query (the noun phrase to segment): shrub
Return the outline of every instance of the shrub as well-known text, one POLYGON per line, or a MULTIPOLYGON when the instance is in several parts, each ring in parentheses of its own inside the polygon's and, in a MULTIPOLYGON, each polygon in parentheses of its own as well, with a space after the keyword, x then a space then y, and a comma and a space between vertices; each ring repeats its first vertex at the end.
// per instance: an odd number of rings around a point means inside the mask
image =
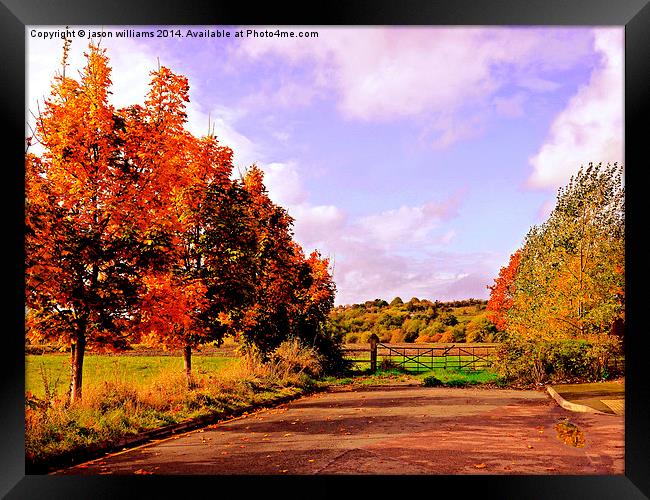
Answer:
POLYGON ((351 362, 346 359, 341 340, 331 335, 321 335, 316 340, 314 347, 314 353, 318 359, 320 364, 322 374, 334 374, 341 373, 351 368, 351 362))
POLYGON ((473 320, 468 323, 466 329, 466 342, 470 343, 479 342, 487 342, 491 340, 496 332, 496 326, 484 316, 481 316, 473 320))
POLYGON ((359 342, 359 335, 356 333, 348 333, 345 338, 346 343, 354 344, 359 342))
POLYGON ((315 349, 303 345, 299 340, 294 338, 283 342, 274 350, 270 357, 270 361, 273 365, 273 369, 281 379, 286 379, 293 375, 299 375, 304 373, 310 376, 317 377, 321 374, 322 370, 321 360, 315 349))
POLYGON ((371 331, 364 331, 359 334, 359 342, 365 344, 369 342, 369 337, 374 333, 371 331))
POLYGON ((456 324, 458 325, 453 326, 451 330, 453 339, 453 342, 465 342, 466 339, 465 326, 461 324, 456 324))
POLYGON ((454 314, 450 312, 445 312, 440 316, 439 320, 443 325, 448 326, 453 326, 458 324, 458 320, 454 314))
POLYGON ((418 332, 416 331, 409 331, 404 334, 403 338, 404 342, 411 343, 415 342, 418 337, 418 332))
POLYGON ((607 363, 609 358, 620 351, 620 342, 618 338, 607 335, 596 336, 584 339, 563 338, 557 339, 533 339, 510 335, 499 347, 495 361, 495 370, 507 380, 526 384, 583 380, 601 380, 607 376, 607 363))
POLYGON ((442 386, 444 385, 442 381, 434 376, 427 376, 423 378, 422 385, 426 387, 437 387, 442 386))
POLYGON ((440 337, 439 342, 444 343, 450 343, 454 342, 454 338, 453 331, 450 329, 444 332, 440 337))
POLYGON ((445 332, 446 328, 440 321, 433 321, 427 328, 432 330, 432 333, 436 333, 441 334, 445 332))
POLYGON ((402 367, 396 362, 390 358, 386 357, 382 357, 378 364, 379 371, 380 370, 385 371, 394 370, 398 370, 402 371, 402 367))
POLYGON ((401 343, 405 341, 405 335, 402 329, 395 329, 391 331, 390 343, 401 343))

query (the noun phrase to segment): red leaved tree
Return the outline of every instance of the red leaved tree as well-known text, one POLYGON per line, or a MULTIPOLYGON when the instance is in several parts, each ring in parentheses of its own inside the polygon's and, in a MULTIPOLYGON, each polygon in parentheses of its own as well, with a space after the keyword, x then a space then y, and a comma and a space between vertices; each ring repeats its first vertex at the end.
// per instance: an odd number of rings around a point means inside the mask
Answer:
POLYGON ((81 398, 84 353, 87 346, 120 348, 125 345, 133 318, 133 309, 138 300, 143 256, 140 250, 140 228, 144 226, 142 205, 148 202, 143 188, 148 182, 147 173, 138 171, 127 159, 125 153, 125 118, 109 104, 110 71, 104 51, 91 43, 79 81, 61 74, 55 77, 51 94, 37 120, 34 139, 42 145, 44 152, 39 156, 29 153, 26 157, 26 281, 27 333, 30 338, 60 342, 71 347, 71 369, 70 402, 81 398))
POLYGON ((486 308, 487 312, 487 318, 494 323, 499 331, 505 331, 507 327, 507 312, 512 307, 514 292, 514 283, 521 258, 521 250, 519 249, 510 256, 508 265, 501 268, 499 275, 495 280, 495 284, 487 287, 491 290, 489 301, 486 308))

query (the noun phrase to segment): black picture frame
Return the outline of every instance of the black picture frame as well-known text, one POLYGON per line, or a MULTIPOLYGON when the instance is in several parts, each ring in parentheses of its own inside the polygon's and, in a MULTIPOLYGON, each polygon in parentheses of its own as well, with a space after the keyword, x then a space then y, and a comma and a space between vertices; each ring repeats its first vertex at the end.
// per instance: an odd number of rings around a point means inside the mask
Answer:
POLYGON ((3 156, 9 188, 6 192, 4 251, 12 256, 3 266, 5 288, 2 358, 0 365, 0 461, 0 494, 9 498, 177 498, 190 495, 233 495, 248 497, 279 492, 285 497, 330 497, 347 493, 353 485, 356 495, 390 496, 404 494, 449 494, 462 498, 618 499, 650 497, 649 426, 650 422, 648 377, 643 371, 646 346, 643 316, 648 263, 647 252, 640 243, 645 220, 644 175, 649 163, 643 156, 647 140, 641 140, 650 114, 650 0, 372 0, 358 0, 342 3, 319 1, 280 4, 272 2, 256 5, 232 2, 189 0, 92 1, 88 0, 0 0, 0 35, 3 67, 0 73, 3 117, 8 130, 3 156), (24 475, 24 340, 20 332, 24 332, 24 211, 25 25, 100 25, 140 25, 462 25, 514 25, 625 26, 625 67, 626 269, 626 359, 625 476, 572 476, 280 477, 181 477, 155 476, 141 477, 64 477, 24 475))

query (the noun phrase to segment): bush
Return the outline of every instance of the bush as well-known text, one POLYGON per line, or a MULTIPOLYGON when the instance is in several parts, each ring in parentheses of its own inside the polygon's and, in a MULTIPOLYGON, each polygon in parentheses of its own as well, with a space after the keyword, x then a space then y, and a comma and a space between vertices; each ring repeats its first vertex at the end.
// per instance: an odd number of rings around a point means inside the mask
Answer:
POLYGON ((444 343, 453 343, 454 341, 454 337, 453 332, 451 329, 447 330, 440 336, 439 341, 439 342, 444 343))
POLYGON ((499 374, 507 380, 527 384, 531 383, 568 382, 579 380, 590 381, 601 380, 607 377, 607 365, 609 358, 620 351, 620 342, 618 338, 607 335, 594 336, 586 339, 563 338, 559 339, 531 339, 510 335, 499 347, 495 361, 495 368, 499 374))
POLYGON ((405 335, 402 329, 395 329, 391 331, 390 343, 401 343, 405 341, 405 335))
POLYGON ((451 330, 453 338, 453 342, 465 342, 466 339, 465 326, 461 324, 456 324, 458 325, 453 326, 451 330))
POLYGON ((273 365, 274 369, 281 379, 289 378, 292 375, 299 375, 303 373, 313 377, 318 377, 322 371, 322 360, 314 348, 304 346, 299 340, 294 338, 283 342, 274 350, 270 357, 270 361, 273 365))
POLYGON ((422 385, 425 387, 437 387, 442 386, 444 385, 442 381, 434 376, 427 376, 423 378, 422 385))
POLYGON ((446 328, 440 321, 433 321, 427 328, 427 329, 431 329, 432 333, 435 334, 442 334, 445 332, 446 328))
POLYGON ((404 334, 403 338, 404 342, 411 343, 415 342, 418 337, 418 332, 416 331, 409 331, 404 334))
POLYGON ((403 371, 402 367, 396 362, 390 358, 384 357, 379 361, 378 366, 379 370, 383 371, 387 371, 394 370, 403 371))
POLYGON ((466 342, 470 343, 479 342, 487 342, 494 338, 494 334, 496 333, 496 328, 492 322, 488 320, 484 315, 469 322, 466 328, 466 342))
POLYGON ((458 320, 457 318, 453 313, 449 312, 445 312, 440 316, 439 320, 443 325, 448 326, 452 326, 452 327, 458 324, 458 320))
POLYGON ((354 344, 359 342, 359 335, 356 333, 348 333, 345 338, 346 343, 354 344))

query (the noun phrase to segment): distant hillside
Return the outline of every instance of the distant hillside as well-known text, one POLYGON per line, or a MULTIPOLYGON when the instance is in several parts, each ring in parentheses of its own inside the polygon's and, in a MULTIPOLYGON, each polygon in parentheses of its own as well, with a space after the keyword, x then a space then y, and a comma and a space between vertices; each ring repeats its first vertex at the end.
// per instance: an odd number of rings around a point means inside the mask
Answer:
POLYGON ((389 302, 379 299, 359 304, 337 306, 330 314, 331 327, 336 334, 341 335, 345 343, 365 343, 373 332, 384 342, 398 343, 403 342, 498 342, 503 334, 497 331, 495 325, 486 318, 486 300, 470 299, 444 302, 413 298, 406 302, 398 297, 389 302))

